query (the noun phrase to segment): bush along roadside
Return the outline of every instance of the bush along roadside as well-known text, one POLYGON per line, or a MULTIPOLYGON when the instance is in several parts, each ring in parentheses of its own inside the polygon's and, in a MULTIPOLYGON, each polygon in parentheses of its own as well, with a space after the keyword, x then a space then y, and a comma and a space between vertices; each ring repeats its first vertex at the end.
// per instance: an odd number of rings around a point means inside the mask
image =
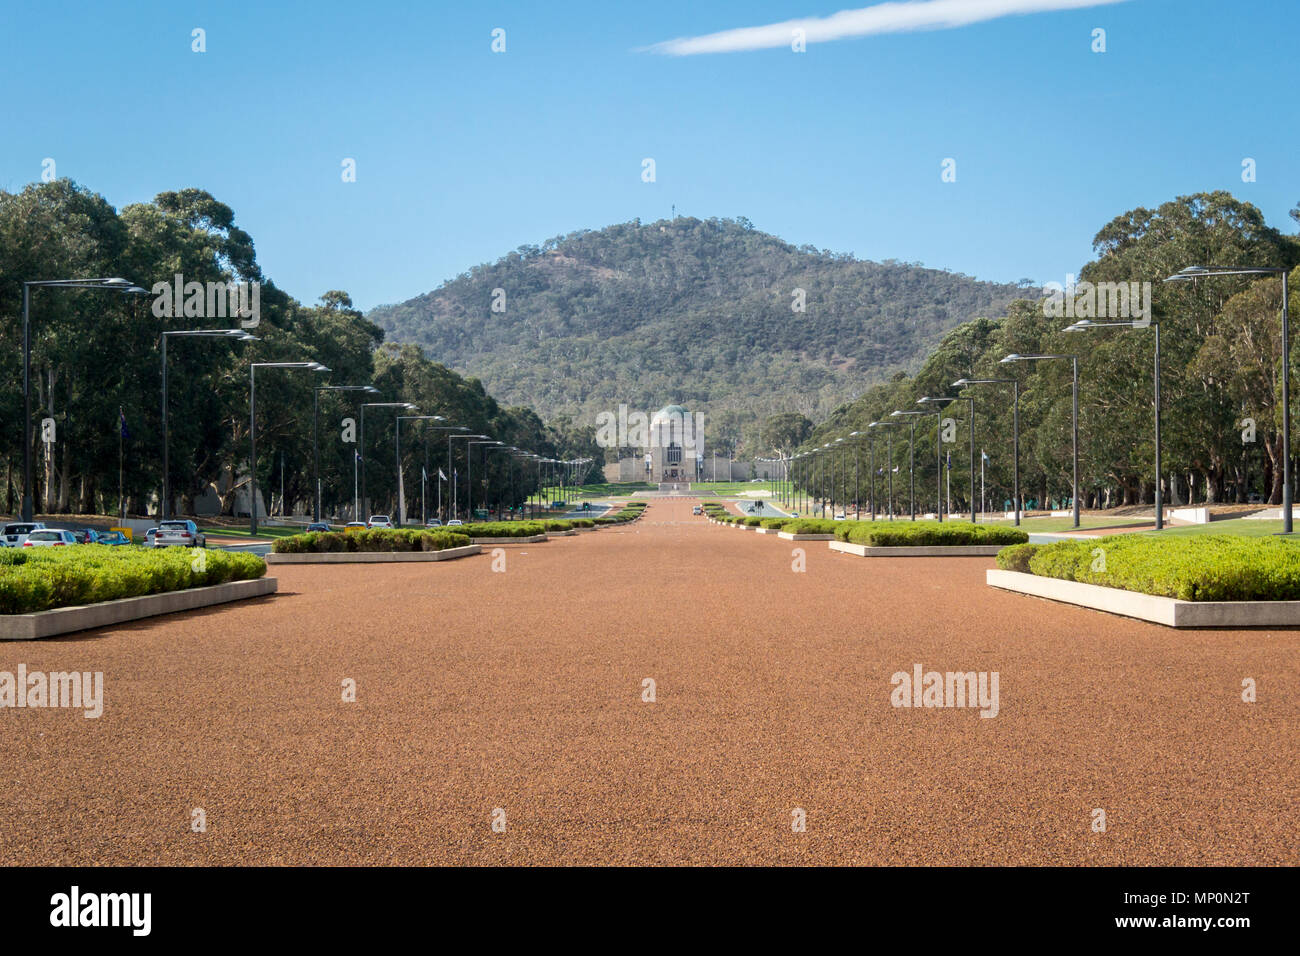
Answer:
POLYGON ((1211 534, 1185 537, 1126 534, 1091 540, 1019 545, 1002 550, 996 557, 1000 569, 1191 601, 1241 601, 1300 600, 1300 545, 1283 539, 1211 534))
POLYGON ((955 521, 947 522, 927 521, 887 522, 853 521, 849 522, 837 522, 834 530, 837 540, 874 547, 932 547, 982 545, 1013 545, 1028 542, 1028 534, 1020 529, 996 525, 980 525, 955 521))
POLYGON ((275 541, 272 547, 274 554, 289 554, 361 552, 399 552, 436 551, 470 544, 469 535, 459 531, 412 529, 383 529, 375 528, 350 533, 338 532, 316 532, 281 538, 275 541))
POLYGON ((0 549, 0 614, 23 614, 260 578, 266 573, 266 562, 256 555, 210 550, 130 547, 110 548, 85 545, 67 548, 0 549))

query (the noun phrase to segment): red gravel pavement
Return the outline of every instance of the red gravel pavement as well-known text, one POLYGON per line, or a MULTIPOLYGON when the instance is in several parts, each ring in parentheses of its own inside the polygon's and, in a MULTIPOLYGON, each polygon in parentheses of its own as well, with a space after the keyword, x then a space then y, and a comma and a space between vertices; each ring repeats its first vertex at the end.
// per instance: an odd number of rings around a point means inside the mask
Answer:
POLYGON ((104 671, 105 713, 97 720, 66 710, 0 710, 0 862, 91 864, 469 863, 1294 864, 1300 787, 1300 631, 1178 631, 986 588, 984 559, 861 559, 803 541, 807 572, 792 571, 794 543, 713 525, 689 514, 693 499, 656 499, 638 524, 505 549, 506 571, 493 573, 491 556, 428 565, 280 566, 278 596, 42 642, 0 644, 0 669, 104 671), (918 663, 928 670, 999 671, 1000 714, 985 720, 973 709, 894 709, 889 677, 918 663), (1106 810, 1108 832, 1091 833, 1092 809, 1106 810), (1258 682, 1258 703, 1241 702, 1245 677, 1258 682), (207 832, 191 832, 192 809, 206 811, 207 832), (793 809, 806 810, 807 832, 791 832, 793 809), (341 701, 341 681, 356 680, 357 702, 341 701), (656 681, 657 701, 641 701, 645 677, 656 681), (491 830, 493 809, 505 810, 506 832, 491 830))

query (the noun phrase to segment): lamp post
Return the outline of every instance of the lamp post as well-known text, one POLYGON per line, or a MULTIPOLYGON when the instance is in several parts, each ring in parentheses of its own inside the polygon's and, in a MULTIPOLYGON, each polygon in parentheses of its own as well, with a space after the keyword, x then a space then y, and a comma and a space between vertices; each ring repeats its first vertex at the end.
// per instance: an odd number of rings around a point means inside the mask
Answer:
MULTIPOLYGON (((894 520, 893 484, 892 480, 893 470, 892 447, 892 432, 886 432, 887 438, 887 456, 888 460, 886 468, 888 475, 887 481, 888 495, 888 508, 889 520, 894 520)), ((868 428, 886 427, 898 427, 901 423, 880 420, 869 423, 868 428)))
POLYGON ((1281 303, 1281 362, 1282 366, 1283 496, 1282 509, 1284 526, 1282 534, 1293 533, 1293 503, 1290 425, 1289 320, 1288 270, 1283 267, 1244 267, 1190 266, 1167 278, 1164 282, 1187 281, 1211 277, 1251 275, 1280 275, 1282 296, 1281 303))
POLYGON ((954 387, 962 388, 975 385, 1004 384, 1013 384, 1013 507, 1014 525, 1019 526, 1021 522, 1021 510, 1019 484, 1019 471, 1018 436, 1019 432, 1018 413, 1019 384, 1017 379, 971 379, 963 378, 952 383, 954 387))
MULTIPOLYGON (((937 508, 936 513, 938 520, 942 522, 942 476, 941 430, 940 413, 936 412, 909 410, 895 410, 891 412, 891 416, 908 416, 913 426, 911 437, 913 445, 915 436, 914 427, 915 417, 935 415, 937 422, 936 442, 937 490, 937 508)), ((913 511, 912 520, 915 520, 915 506, 913 503, 913 511)))
POLYGON ((1072 488, 1073 506, 1073 526, 1076 530, 1080 525, 1079 470, 1078 425, 1078 401, 1079 397, 1078 380, 1078 357, 1074 355, 1042 354, 1036 355, 1023 355, 1011 353, 999 361, 1004 364, 1020 361, 1059 360, 1070 360, 1072 368, 1072 438, 1073 460, 1073 484, 1072 488))
POLYGON ((970 396, 925 396, 917 400, 918 404, 935 405, 942 405, 956 401, 966 401, 970 403, 969 435, 970 453, 970 485, 971 519, 972 523, 976 523, 976 507, 974 491, 974 399, 970 396))
POLYGON ((450 518, 459 518, 458 495, 459 485, 452 457, 452 441, 456 439, 481 439, 488 438, 484 434, 448 434, 448 454, 449 480, 452 486, 452 497, 450 518))
MULTIPOLYGON (((457 425, 449 425, 447 426, 426 426, 427 430, 438 432, 444 431, 453 432, 468 432, 468 427, 457 425)), ((442 513, 441 505, 442 485, 443 478, 438 478, 437 483, 437 498, 436 511, 440 518, 442 513)), ((447 476, 445 480, 450 481, 452 468, 450 458, 451 452, 449 435, 448 448, 447 476)), ((426 466, 428 462, 428 444, 426 439, 426 466)), ((427 527, 427 514, 422 514, 422 518, 427 527)))
POLYGON ((467 442, 467 516, 473 521, 472 474, 472 453, 470 449, 476 445, 492 444, 499 445, 503 443, 484 436, 478 436, 479 440, 471 440, 467 442))
POLYGON ((1153 374, 1154 426, 1155 517, 1156 531, 1164 528, 1162 483, 1161 434, 1161 375, 1160 324, 1149 320, 1140 320, 1109 322, 1099 322, 1081 318, 1063 331, 1070 332, 1084 331, 1095 328, 1119 327, 1139 329, 1150 327, 1154 329, 1154 370, 1153 374))
MULTIPOLYGON (((394 527, 401 527, 403 518, 403 481, 400 452, 400 423, 404 420, 430 420, 445 421, 444 416, 432 415, 406 416, 395 416, 395 458, 397 482, 397 506, 395 515, 394 527)), ((423 499, 423 483, 422 485, 422 501, 423 499)))
POLYGON ((257 341, 256 337, 240 329, 214 329, 212 330, 189 330, 163 331, 160 336, 161 370, 161 420, 163 436, 163 458, 162 495, 160 505, 160 521, 170 518, 171 502, 169 459, 169 423, 167 394, 168 384, 167 342, 170 337, 222 338, 237 341, 257 341))
POLYGON ((250 495, 249 499, 250 521, 250 534, 255 536, 257 532, 256 420, 255 375, 257 367, 266 368, 308 370, 319 373, 330 372, 329 368, 314 361, 294 361, 290 362, 272 362, 250 363, 250 495))
POLYGON ((25 281, 22 286, 23 392, 24 408, 24 482, 21 506, 22 520, 30 523, 33 519, 31 432, 30 364, 31 357, 30 338, 30 298, 32 289, 39 288, 86 289, 117 291, 130 294, 143 293, 147 291, 121 278, 104 278, 25 281))
POLYGON ((321 513, 321 502, 319 468, 319 448, 318 439, 319 395, 321 391, 358 391, 367 394, 379 394, 378 389, 370 385, 348 386, 340 385, 318 386, 313 389, 313 522, 319 522, 321 513))
MULTIPOLYGON (((364 438, 365 434, 365 408, 393 408, 411 411, 417 410, 416 406, 410 402, 385 402, 363 403, 360 407, 360 422, 358 440, 358 459, 360 466, 360 493, 359 502, 355 507, 359 508, 359 504, 367 504, 367 514, 369 514, 369 506, 366 488, 366 464, 364 438)), ((359 513, 356 520, 360 520, 359 513)))
MULTIPOLYGON (((513 495, 513 475, 510 465, 514 452, 518 450, 512 446, 508 446, 503 443, 498 442, 491 446, 485 446, 484 451, 484 459, 489 451, 497 451, 507 453, 507 465, 508 479, 511 489, 511 498, 513 495)), ((498 498, 497 506, 497 511, 498 519, 500 519, 500 502, 498 498)))

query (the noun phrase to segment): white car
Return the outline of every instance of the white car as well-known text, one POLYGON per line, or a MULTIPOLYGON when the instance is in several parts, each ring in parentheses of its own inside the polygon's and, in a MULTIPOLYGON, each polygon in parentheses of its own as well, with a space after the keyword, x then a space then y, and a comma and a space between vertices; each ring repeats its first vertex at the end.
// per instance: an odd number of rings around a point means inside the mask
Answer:
POLYGON ((447 522, 447 527, 456 526, 463 526, 463 521, 459 519, 452 519, 447 522))
POLYGON ((443 523, 437 518, 432 518, 427 521, 426 527, 432 528, 441 527, 443 523))
POLYGON ((29 533, 23 543, 22 547, 53 547, 77 544, 76 536, 70 531, 51 529, 37 529, 29 533))
POLYGON ((0 532, 0 546, 13 547, 21 547, 31 532, 45 529, 45 525, 40 522, 13 522, 5 525, 0 532))
POLYGON ((206 546, 206 538, 197 528, 195 522, 188 520, 165 520, 160 523, 153 541, 153 547, 163 547, 175 545, 202 548, 206 546))
POLYGON ((368 527, 373 528, 392 528, 394 527, 388 515, 371 515, 368 522, 368 527))

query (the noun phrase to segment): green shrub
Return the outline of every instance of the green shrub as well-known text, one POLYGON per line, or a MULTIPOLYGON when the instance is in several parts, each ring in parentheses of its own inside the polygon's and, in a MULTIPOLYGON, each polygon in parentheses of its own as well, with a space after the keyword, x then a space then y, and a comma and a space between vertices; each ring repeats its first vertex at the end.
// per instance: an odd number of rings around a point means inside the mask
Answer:
POLYGON ((798 519, 784 518, 765 518, 760 520, 760 527, 771 530, 783 530, 786 524, 798 519))
POLYGON ((0 614, 32 613, 55 608, 88 604, 261 577, 267 569, 263 559, 254 555, 213 550, 202 551, 202 562, 197 561, 194 549, 185 548, 101 547, 90 545, 65 548, 35 549, 0 560, 0 614))
POLYGON ((468 535, 442 531, 427 531, 423 529, 381 529, 377 528, 349 533, 332 532, 310 533, 277 539, 272 546, 273 552, 280 554, 366 552, 406 552, 439 550, 470 544, 468 535))
POLYGON ((1057 542, 1040 546, 1027 558, 1028 573, 1192 601, 1300 600, 1300 546, 1290 540, 1229 535, 1163 536, 1144 534, 1124 534, 1099 539, 1057 542))
POLYGON ((1028 534, 1017 528, 995 525, 981 525, 959 521, 941 522, 934 521, 900 522, 852 522, 841 540, 875 547, 916 546, 1010 545, 1028 542, 1028 534))
POLYGON ((1027 543, 1021 543, 1004 548, 996 555, 996 563, 1000 569, 1030 574, 1029 563, 1032 558, 1042 546, 1037 544, 1027 543))
POLYGON ((837 526, 844 523, 829 519, 799 518, 789 520, 781 529, 781 531, 795 534, 832 534, 837 530, 837 526))

